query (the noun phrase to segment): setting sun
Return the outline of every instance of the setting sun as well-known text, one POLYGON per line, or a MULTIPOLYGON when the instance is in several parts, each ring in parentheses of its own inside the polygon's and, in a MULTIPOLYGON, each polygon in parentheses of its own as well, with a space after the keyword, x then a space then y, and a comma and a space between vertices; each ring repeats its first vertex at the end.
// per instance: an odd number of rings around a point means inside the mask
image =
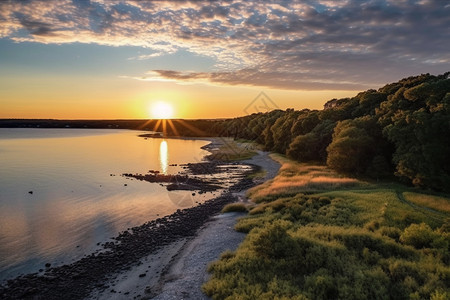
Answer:
POLYGON ((150 108, 150 113, 153 119, 169 119, 173 117, 173 109, 172 105, 171 105, 166 102, 159 101, 152 104, 150 108))

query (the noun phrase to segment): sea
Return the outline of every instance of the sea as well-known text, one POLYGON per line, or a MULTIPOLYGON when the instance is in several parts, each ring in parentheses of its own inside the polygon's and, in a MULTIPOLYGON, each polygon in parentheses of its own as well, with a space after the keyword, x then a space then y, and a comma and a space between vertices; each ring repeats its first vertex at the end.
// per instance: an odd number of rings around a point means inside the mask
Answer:
POLYGON ((134 180, 121 175, 125 173, 145 174, 151 171, 158 171, 163 174, 175 174, 183 171, 182 164, 201 162, 208 153, 200 148, 210 142, 205 140, 146 138, 137 136, 149 132, 109 129, 72 129, 0 128, 0 282, 20 275, 40 271, 48 262, 52 267, 73 262, 99 249, 101 243, 109 240, 120 232, 172 213, 179 209, 187 208, 215 197, 216 192, 193 195, 192 191, 169 191, 159 183, 152 183, 134 180))

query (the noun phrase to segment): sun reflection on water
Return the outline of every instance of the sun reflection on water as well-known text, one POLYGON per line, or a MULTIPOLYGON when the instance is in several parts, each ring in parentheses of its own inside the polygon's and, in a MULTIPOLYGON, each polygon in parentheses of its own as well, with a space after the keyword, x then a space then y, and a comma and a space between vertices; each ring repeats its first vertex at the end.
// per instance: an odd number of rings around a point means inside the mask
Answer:
POLYGON ((161 172, 166 175, 167 174, 168 166, 168 145, 166 141, 164 139, 160 144, 159 157, 161 172))

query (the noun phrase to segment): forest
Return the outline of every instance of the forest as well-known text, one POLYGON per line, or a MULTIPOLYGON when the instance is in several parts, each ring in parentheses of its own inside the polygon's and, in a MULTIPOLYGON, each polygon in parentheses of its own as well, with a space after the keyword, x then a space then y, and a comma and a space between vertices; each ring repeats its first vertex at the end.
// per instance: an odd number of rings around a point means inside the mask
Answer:
POLYGON ((290 158, 302 162, 311 162, 324 164, 340 173, 362 178, 387 179, 391 180, 395 176, 402 182, 420 187, 439 191, 450 192, 450 118, 450 82, 448 73, 436 76, 427 74, 406 78, 394 83, 388 84, 377 90, 372 89, 362 92, 351 98, 333 99, 327 102, 323 110, 275 110, 265 113, 258 113, 238 118, 215 121, 213 126, 208 128, 200 128, 211 135, 224 136, 255 141, 264 146, 265 150, 285 154, 290 158))

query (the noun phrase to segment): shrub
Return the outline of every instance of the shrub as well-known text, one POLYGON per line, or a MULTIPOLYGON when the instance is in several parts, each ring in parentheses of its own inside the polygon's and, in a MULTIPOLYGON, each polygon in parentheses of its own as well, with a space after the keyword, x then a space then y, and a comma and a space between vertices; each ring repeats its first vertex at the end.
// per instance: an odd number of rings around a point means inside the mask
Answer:
POLYGON ((231 204, 227 204, 222 210, 222 213, 237 212, 247 212, 247 206, 243 203, 229 203, 231 204))
POLYGON ((253 248, 255 252, 262 256, 270 258, 280 258, 289 256, 290 253, 295 253, 296 243, 294 239, 286 231, 293 223, 283 220, 279 220, 261 230, 258 236, 253 243, 253 248))
POLYGON ((383 226, 382 228, 381 226, 380 232, 383 236, 387 236, 397 241, 398 241, 402 232, 401 230, 395 227, 389 227, 383 226))
POLYGON ((427 248, 431 247, 432 242, 437 236, 433 231, 430 226, 424 223, 419 224, 412 224, 407 228, 405 229, 403 233, 400 237, 400 241, 405 244, 414 246, 414 247, 419 249, 422 248, 427 248))

